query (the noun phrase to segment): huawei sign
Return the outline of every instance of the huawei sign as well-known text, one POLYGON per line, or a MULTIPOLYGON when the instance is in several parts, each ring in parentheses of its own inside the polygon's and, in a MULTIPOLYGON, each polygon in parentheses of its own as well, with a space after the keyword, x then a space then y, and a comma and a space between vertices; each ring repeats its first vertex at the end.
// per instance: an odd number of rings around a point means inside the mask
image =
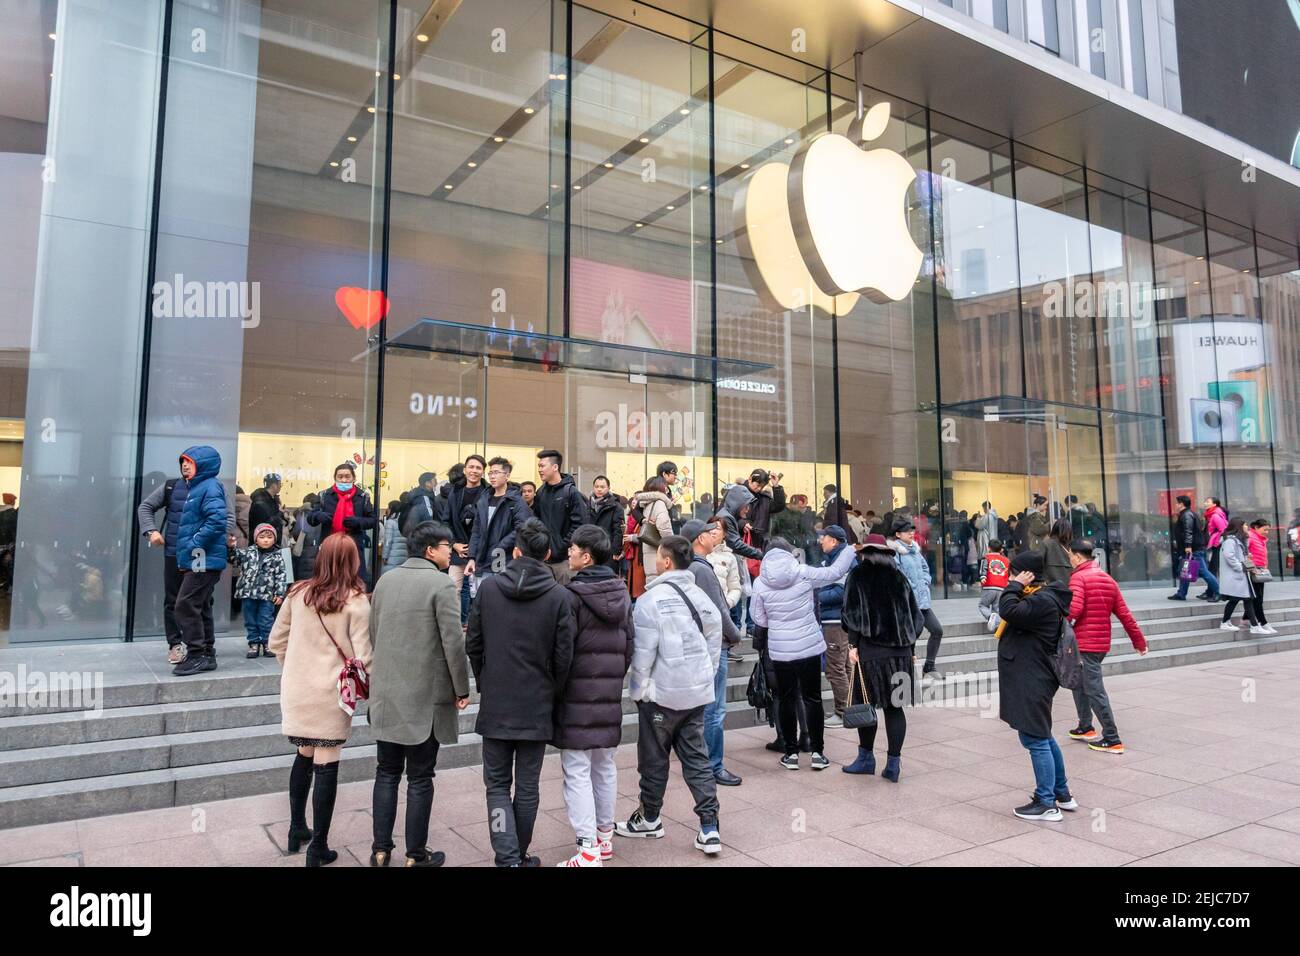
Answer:
POLYGON ((752 283, 770 308, 795 311, 810 304, 842 316, 856 304, 859 292, 878 304, 902 299, 910 292, 924 257, 910 236, 905 216, 905 197, 916 173, 901 156, 889 149, 863 150, 858 144, 880 137, 889 122, 889 103, 879 103, 849 127, 849 135, 824 134, 802 145, 791 164, 769 163, 751 173, 736 198, 734 206, 741 252, 752 283))

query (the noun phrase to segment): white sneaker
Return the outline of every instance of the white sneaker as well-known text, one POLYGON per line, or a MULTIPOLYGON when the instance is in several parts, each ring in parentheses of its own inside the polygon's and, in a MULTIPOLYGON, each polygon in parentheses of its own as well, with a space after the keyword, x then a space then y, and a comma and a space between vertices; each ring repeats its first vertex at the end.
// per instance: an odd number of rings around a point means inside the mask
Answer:
POLYGON ((1275 632, 1270 631, 1270 629, 1259 625, 1254 625, 1249 628, 1251 634, 1265 636, 1275 632))
POLYGON ((695 848, 708 855, 715 855, 721 852, 722 846, 719 833, 716 826, 703 825, 698 832, 694 844, 695 848))
POLYGON ((602 861, 600 852, 595 843, 586 839, 578 841, 578 848, 576 853, 568 859, 555 865, 561 868, 577 868, 602 867, 602 861))
POLYGON ((843 720, 839 715, 831 714, 824 717, 824 726, 827 728, 843 728, 843 720))
POLYGON ((1220 624, 1220 629, 1226 631, 1235 631, 1239 630, 1239 626, 1230 622, 1224 622, 1220 624))
POLYGON ((599 851, 602 862, 608 861, 612 859, 614 855, 612 837, 614 832, 612 828, 607 832, 597 828, 597 848, 599 851))
POLYGON ((997 628, 1001 621, 1000 617, 996 614, 990 616, 987 623, 989 632, 996 632, 997 628))
POLYGON ((1276 635, 1279 633, 1277 629, 1270 625, 1264 625, 1265 632, 1270 635, 1276 635))

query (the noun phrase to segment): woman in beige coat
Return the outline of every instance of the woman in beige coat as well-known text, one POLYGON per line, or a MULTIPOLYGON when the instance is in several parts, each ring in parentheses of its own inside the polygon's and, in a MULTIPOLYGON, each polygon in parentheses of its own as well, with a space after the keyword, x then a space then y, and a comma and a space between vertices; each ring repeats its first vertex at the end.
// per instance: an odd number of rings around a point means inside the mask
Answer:
POLYGON ((328 848, 328 836, 336 795, 341 748, 350 734, 352 717, 340 707, 337 682, 345 657, 360 659, 368 670, 373 656, 369 632, 370 602, 360 573, 360 554, 349 535, 332 535, 322 540, 312 578, 296 583, 287 594, 269 637, 268 647, 283 667, 280 689, 283 731, 298 749, 290 775, 289 791, 291 820, 286 848, 293 854, 307 839, 306 866, 319 866, 334 862, 338 852, 328 848), (309 789, 313 800, 313 828, 307 828, 305 814, 309 789))
POLYGON ((646 586, 657 576, 656 566, 658 546, 658 540, 651 544, 646 542, 646 529, 652 524, 658 532, 659 540, 673 534, 670 512, 671 502, 668 485, 663 477, 656 475, 647 480, 642 492, 633 495, 631 505, 641 508, 643 519, 636 535, 625 535, 624 542, 637 541, 641 543, 646 586))

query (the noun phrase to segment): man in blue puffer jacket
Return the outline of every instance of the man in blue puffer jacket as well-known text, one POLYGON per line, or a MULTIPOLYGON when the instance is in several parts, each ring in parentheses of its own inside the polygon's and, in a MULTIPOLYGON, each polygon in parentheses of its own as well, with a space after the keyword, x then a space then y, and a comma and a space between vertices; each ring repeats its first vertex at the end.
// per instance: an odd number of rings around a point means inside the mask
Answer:
POLYGON ((221 462, 218 452, 210 446, 200 445, 188 448, 182 455, 182 462, 192 462, 194 473, 189 483, 177 530, 176 559, 182 578, 175 605, 175 619, 187 648, 187 657, 172 670, 177 677, 217 669, 211 606, 213 591, 227 564, 227 503, 225 491, 218 478, 221 462))
POLYGON ((895 553, 895 561, 908 580, 924 618, 925 629, 929 632, 923 675, 932 674, 936 679, 940 677, 936 670, 936 659, 943 635, 943 629, 932 609, 931 596, 931 574, 929 564, 916 541, 916 528, 908 518, 898 518, 893 525, 894 536, 890 543, 895 553))

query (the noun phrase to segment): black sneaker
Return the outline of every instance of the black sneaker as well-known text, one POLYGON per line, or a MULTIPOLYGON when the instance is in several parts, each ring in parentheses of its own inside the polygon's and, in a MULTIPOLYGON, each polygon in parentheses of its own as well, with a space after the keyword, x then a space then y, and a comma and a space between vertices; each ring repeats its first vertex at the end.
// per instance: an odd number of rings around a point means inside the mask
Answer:
POLYGON ((1062 814, 1056 805, 1048 806, 1039 802, 1036 797, 1031 797, 1031 801, 1025 805, 1014 809, 1014 815, 1022 819, 1039 821, 1058 822, 1062 820, 1062 814))
POLYGON ((255 643, 248 643, 248 650, 246 656, 247 659, 257 659, 260 655, 260 645, 255 643))
POLYGON ((1075 811, 1079 807, 1077 800, 1074 799, 1071 793, 1067 789, 1064 793, 1056 795, 1056 802, 1059 809, 1067 811, 1075 811))
POLYGON ((215 670, 217 665, 215 659, 206 655, 196 654, 187 657, 179 664, 175 666, 172 672, 174 676, 188 676, 210 670, 215 670))
POLYGON ((519 864, 520 867, 529 868, 537 868, 541 867, 541 862, 540 857, 533 855, 534 856, 524 855, 519 864))
POLYGON ((765 745, 765 749, 773 752, 784 753, 786 749, 784 739, 779 737, 775 740, 765 745))
POLYGON ((830 766, 830 761, 822 753, 814 752, 811 756, 811 766, 814 771, 820 771, 826 769, 830 766))
POLYGON ((618 835, 626 837, 659 839, 666 835, 661 819, 657 818, 653 821, 648 821, 639 805, 625 822, 616 823, 615 831, 618 835))
POLYGON ((1181 601, 1186 601, 1186 596, 1181 596, 1176 593, 1168 596, 1167 597, 1168 600, 1181 601))
POLYGON ((799 758, 797 753, 784 755, 779 762, 782 767, 788 770, 799 771, 799 758))
POLYGON ((405 866, 409 868, 418 867, 441 867, 445 862, 446 857, 444 851, 433 851, 426 847, 413 856, 408 855, 405 866))

